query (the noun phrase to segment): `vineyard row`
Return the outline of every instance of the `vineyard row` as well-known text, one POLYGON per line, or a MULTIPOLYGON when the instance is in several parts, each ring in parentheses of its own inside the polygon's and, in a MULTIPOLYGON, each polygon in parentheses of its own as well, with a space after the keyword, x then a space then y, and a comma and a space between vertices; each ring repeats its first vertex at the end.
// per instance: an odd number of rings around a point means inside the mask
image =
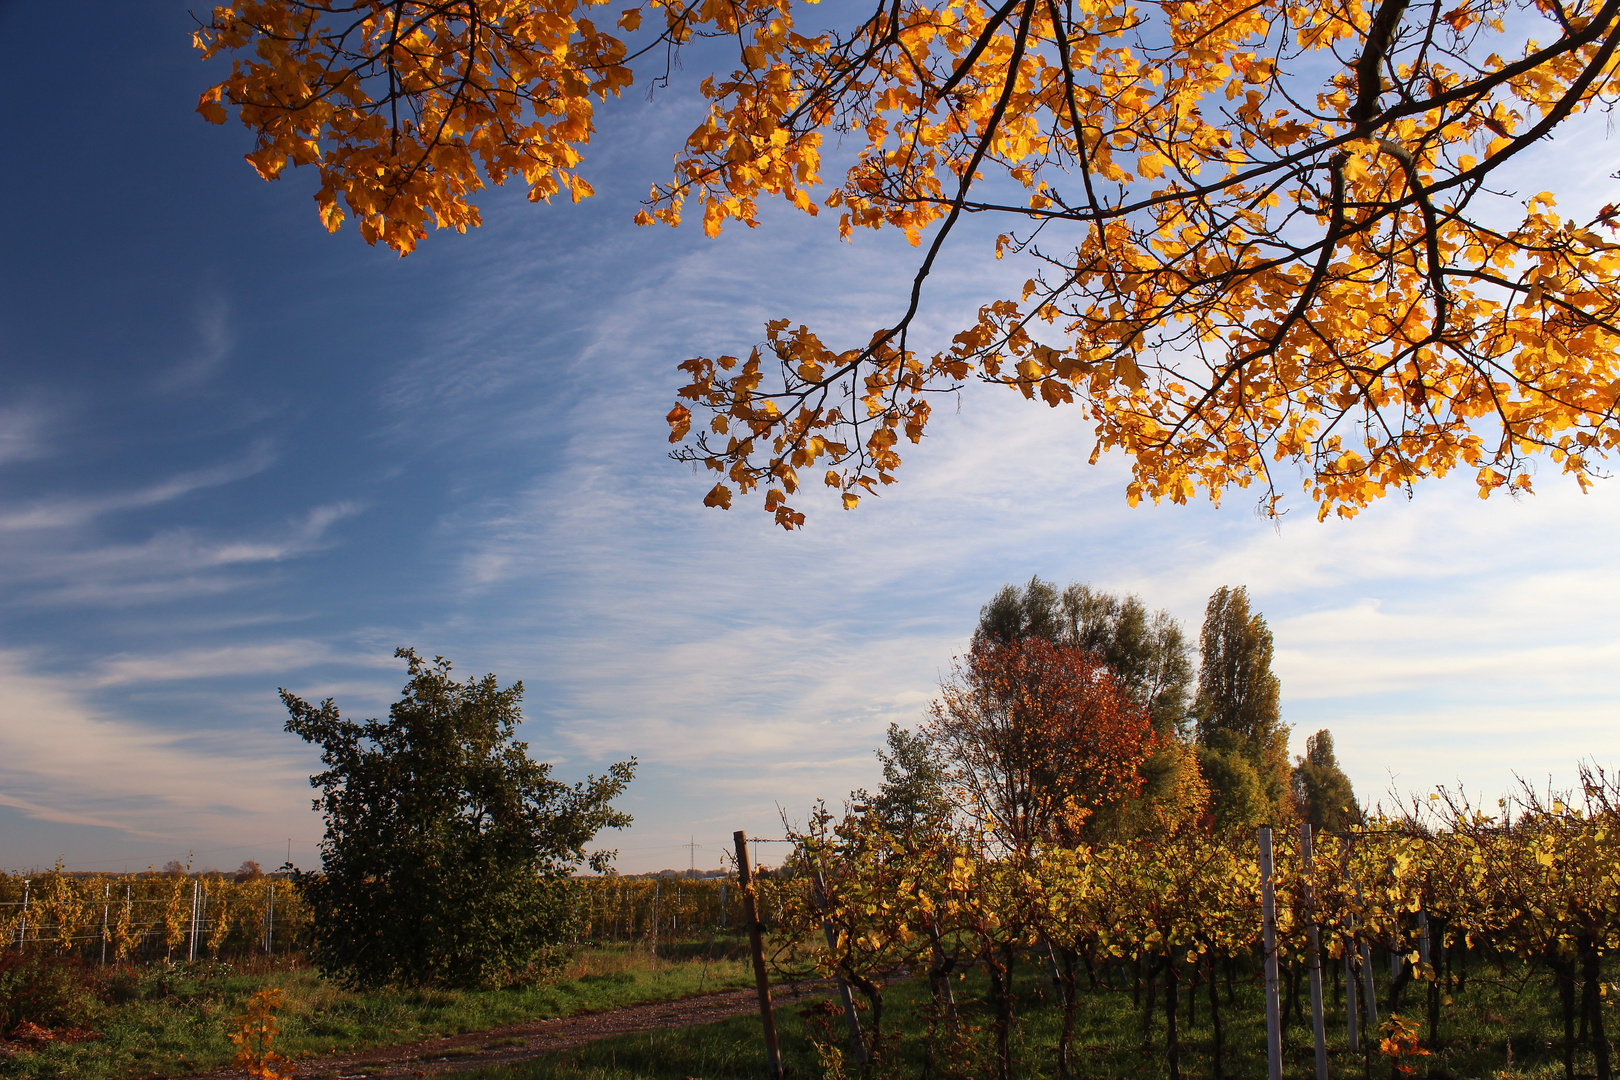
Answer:
MULTIPOLYGON (((0 939, 15 948, 47 949, 100 963, 282 952, 301 947, 312 931, 311 914, 291 879, 267 877, 237 883, 226 877, 145 874, 84 876, 48 872, 29 875, 0 875, 0 939)), ((580 880, 574 941, 653 942, 744 927, 737 886, 725 880, 672 881, 605 877, 580 880)))

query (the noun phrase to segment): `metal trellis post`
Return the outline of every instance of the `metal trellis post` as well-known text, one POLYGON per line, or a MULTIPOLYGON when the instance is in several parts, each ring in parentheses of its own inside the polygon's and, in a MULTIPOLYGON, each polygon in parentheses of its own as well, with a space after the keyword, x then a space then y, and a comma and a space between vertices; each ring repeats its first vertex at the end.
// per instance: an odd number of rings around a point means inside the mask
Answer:
POLYGON ((1312 826, 1308 821, 1300 824, 1301 860, 1306 877, 1304 885, 1304 898, 1309 920, 1307 932, 1309 954, 1306 960, 1309 972, 1317 1080, 1328 1080, 1328 1072, 1319 930, 1314 917, 1314 898, 1309 881, 1313 859, 1312 826))
POLYGON ((1281 1037, 1276 913, 1275 907, 1273 844, 1271 826, 1261 826, 1258 830, 1260 860, 1267 1041, 1267 1051, 1270 1080, 1282 1080, 1281 1037))
MULTIPOLYGON (((860 1073, 864 1074, 867 1067, 867 1058, 861 1035, 858 1015, 850 988, 840 969, 835 974, 843 1005, 848 1033, 855 1062, 860 1073)), ((815 871, 814 880, 818 903, 824 914, 830 904, 823 874, 819 866, 815 871)), ((822 926, 829 951, 836 959, 838 944, 838 933, 831 921, 823 918, 822 926)))
POLYGON ((200 890, 200 881, 193 880, 193 894, 188 939, 188 962, 194 961, 196 953, 197 907, 200 890))
POLYGON ((1364 942, 1361 946, 1362 969, 1368 1025, 1367 1039, 1373 1039, 1379 1027, 1379 1021, 1374 971, 1372 963, 1370 946, 1364 942))

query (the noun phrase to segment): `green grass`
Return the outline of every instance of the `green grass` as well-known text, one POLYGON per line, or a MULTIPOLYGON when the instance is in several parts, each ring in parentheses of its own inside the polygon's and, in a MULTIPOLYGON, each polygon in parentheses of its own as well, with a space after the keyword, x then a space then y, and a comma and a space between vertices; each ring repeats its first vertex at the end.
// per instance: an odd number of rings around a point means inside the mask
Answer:
MULTIPOLYGON (((1561 1019, 1548 978, 1480 971, 1442 1012, 1439 1040, 1431 1057, 1419 1059, 1414 1077, 1562 1080, 1561 1019)), ((472 1075, 486 1080, 756 1080, 763 1075, 763 1042, 757 1017, 748 1016, 689 1030, 629 1035, 554 1054, 525 1065, 487 1069, 472 1075)), ((1078 1078, 1118 1080, 1168 1077, 1162 1007, 1144 1040, 1142 1016, 1129 991, 1085 993, 1077 1026, 1071 1073, 1078 1078)), ((1053 989, 1032 964, 1019 982, 1020 1020, 1015 1042, 1020 1080, 1056 1076, 1055 1043, 1060 1019, 1053 989)), ((926 1005, 926 985, 916 980, 892 984, 885 996, 885 1029, 900 1036, 874 1076, 914 1078, 946 1076, 937 1057, 925 1071, 922 1007, 926 1005)), ((1232 1006, 1221 992, 1223 1022, 1226 1030, 1225 1076, 1255 1080, 1265 1077, 1263 1000, 1257 987, 1239 984, 1232 1006)), ((812 1026, 819 1027, 824 1042, 842 1034, 837 1016, 805 1021, 801 1006, 778 1006, 777 1019, 785 1069, 790 1077, 815 1078, 826 1074, 809 1037, 812 1026)), ((1327 992, 1330 1075, 1344 1079, 1390 1076, 1389 1061, 1374 1053, 1370 1060, 1346 1050, 1344 1020, 1330 981, 1327 992)), ((1186 989, 1181 995, 1181 1074, 1189 1078, 1211 1077, 1211 1033, 1205 988, 1199 987, 1196 1023, 1186 1024, 1186 989)), ((980 1028, 979 1068, 959 1068, 956 1075, 988 1074, 987 1039, 989 1020, 982 979, 971 976, 955 986, 966 1024, 980 1028)), ((1285 1031, 1285 1077, 1314 1078, 1314 1051, 1309 1023, 1291 1017, 1285 1031)), ((1403 1015, 1420 1020, 1426 1016, 1420 987, 1403 1001, 1403 1015)), ((1605 1027, 1612 1033, 1620 1019, 1615 994, 1605 998, 1605 1027)), ((1590 1050, 1577 1048, 1576 1075, 1594 1073, 1590 1050)))
POLYGON ((499 990, 348 991, 305 968, 248 969, 213 963, 152 967, 98 980, 102 1001, 85 1020, 104 1037, 99 1041, 47 1047, 0 1061, 0 1077, 105 1080, 113 1077, 182 1075, 227 1065, 235 1052, 227 1037, 248 996, 269 986, 282 988, 284 1005, 276 1048, 294 1059, 482 1030, 523 1021, 571 1015, 752 984, 751 972, 736 941, 662 945, 656 958, 640 947, 608 946, 583 950, 556 975, 534 984, 499 990))
MULTIPOLYGON (((286 1001, 278 1047, 295 1058, 366 1048, 752 984, 738 941, 664 946, 656 959, 643 949, 614 946, 584 951, 552 980, 499 991, 349 992, 305 970, 246 971, 212 963, 166 970, 160 966, 101 987, 110 1000, 91 1021, 104 1041, 48 1048, 0 1063, 0 1077, 72 1077, 87 1080, 185 1074, 224 1065, 233 1053, 225 1036, 248 995, 268 985, 281 986, 286 1001)), ((1505 975, 1476 962, 1467 986, 1444 1011, 1434 1056, 1419 1060, 1416 1077, 1562 1080, 1561 1021, 1549 979, 1514 967, 1505 975)), ((697 1028, 621 1036, 524 1064, 470 1074, 493 1080, 756 1080, 762 1073, 763 1047, 758 1018, 750 1015, 697 1028)), ((1162 1002, 1144 1038, 1143 1015, 1128 991, 1086 990, 1079 1010, 1072 1072, 1085 1080, 1167 1077, 1162 1002)), ((885 1030, 893 1039, 874 1080, 948 1075, 924 1043, 926 985, 902 979, 886 993, 885 1030)), ((1016 1053, 1020 1080, 1056 1076, 1057 1000, 1042 966, 1031 963, 1021 969, 1016 1053)), ((1257 985, 1239 980, 1233 1004, 1221 993, 1227 1078, 1257 1080, 1265 1075, 1262 999, 1257 985)), ((789 1077, 809 1080, 826 1074, 810 1035, 836 1047, 842 1034, 839 1018, 800 1003, 785 1003, 776 1012, 789 1077)), ((1183 1077, 1211 1076, 1208 991, 1198 987, 1195 1023, 1187 1023, 1187 991, 1180 998, 1183 1077)), ((1369 1063, 1345 1050, 1344 1022, 1330 980, 1327 994, 1331 1074, 1340 1080, 1367 1077, 1369 1063)), ((984 979, 972 974, 955 987, 965 1026, 978 1029, 979 1066, 988 1066, 984 979)), ((1287 1077, 1314 1075, 1309 1024, 1292 1017, 1285 1031, 1287 1077)), ((1620 993, 1604 997, 1607 1030, 1620 1026, 1620 993)), ((1424 1019, 1422 988, 1408 994, 1403 1013, 1424 1019)), ((1594 1072, 1590 1049, 1580 1048, 1575 1062, 1578 1076, 1594 1072)), ((1373 1056, 1369 1074, 1379 1080, 1390 1074, 1387 1062, 1373 1056)))

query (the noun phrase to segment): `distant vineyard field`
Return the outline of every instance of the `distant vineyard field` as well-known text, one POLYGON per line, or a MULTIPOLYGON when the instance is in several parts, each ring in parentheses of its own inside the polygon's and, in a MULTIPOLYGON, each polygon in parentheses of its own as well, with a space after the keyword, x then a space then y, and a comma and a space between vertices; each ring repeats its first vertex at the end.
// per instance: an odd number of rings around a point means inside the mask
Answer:
POLYGON ((636 878, 604 877, 584 880, 579 919, 579 933, 587 940, 618 941, 685 937, 723 930, 745 931, 741 893, 736 884, 725 879, 636 878))
MULTIPOLYGON (((0 876, 0 941, 12 948, 45 949, 98 962, 178 960, 284 952, 303 947, 312 932, 310 913, 291 878, 267 876, 240 882, 221 874, 82 875, 55 871, 0 876)), ((735 883, 717 879, 635 879, 611 877, 579 879, 574 943, 672 940, 744 928, 741 898, 735 883)))
POLYGON ((309 933, 309 913, 292 881, 270 875, 239 882, 226 876, 153 873, 126 875, 76 875, 55 870, 43 873, 0 876, 0 938, 15 948, 42 948, 108 962, 197 959, 204 956, 287 951, 298 947, 309 933))

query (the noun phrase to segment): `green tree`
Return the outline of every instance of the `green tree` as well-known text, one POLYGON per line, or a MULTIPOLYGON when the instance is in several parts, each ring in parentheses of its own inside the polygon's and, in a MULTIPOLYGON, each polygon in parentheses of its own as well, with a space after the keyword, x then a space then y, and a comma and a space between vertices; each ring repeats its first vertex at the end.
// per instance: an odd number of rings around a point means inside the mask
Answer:
POLYGON ((1062 642, 1063 628, 1060 612, 1061 594, 1053 583, 1041 580, 1037 574, 1024 586, 1007 584, 982 608, 973 639, 975 646, 987 640, 999 643, 1012 643, 1032 636, 1054 642, 1062 642))
POLYGON ((1061 645, 1078 646, 1098 655, 1106 662, 1125 691, 1148 712, 1160 737, 1178 732, 1187 718, 1187 699, 1193 676, 1188 644, 1178 621, 1166 610, 1151 612, 1136 595, 1120 596, 1074 582, 1061 590, 1035 575, 1026 586, 1006 585, 982 609, 974 640, 1009 642, 1037 636, 1061 645))
POLYGON ((891 834, 902 834, 935 823, 947 823, 955 809, 949 793, 949 768, 935 744, 924 731, 911 731, 891 722, 886 733, 886 748, 877 751, 884 779, 875 796, 862 789, 851 793, 853 803, 867 805, 869 818, 891 834))
POLYGON ((1243 752, 1233 749, 1218 749, 1200 745, 1196 753, 1200 772, 1210 790, 1210 813, 1215 828, 1222 832, 1235 828, 1250 828, 1274 819, 1274 807, 1254 766, 1243 752))
POLYGON ((1292 790, 1299 817, 1324 831, 1339 832, 1347 826, 1360 823, 1364 818, 1355 798, 1351 782, 1337 762, 1332 735, 1326 728, 1307 738, 1305 755, 1297 759, 1292 775, 1292 790))
POLYGON ((1151 611, 1135 595, 1121 597, 1077 583, 1067 586, 1060 597, 1064 636, 1074 644, 1098 653, 1111 667, 1127 692, 1147 711, 1161 737, 1179 733, 1187 718, 1187 699, 1193 675, 1188 645, 1178 621, 1166 610, 1151 611))
POLYGON ((570 928, 576 891, 570 874, 583 865, 605 871, 614 852, 585 850, 600 830, 628 826, 631 817, 610 805, 632 780, 635 759, 613 765, 607 773, 571 787, 550 777, 551 765, 534 761, 512 735, 521 718, 522 683, 501 688, 493 674, 463 683, 451 678, 451 664, 440 656, 430 663, 404 647, 395 653, 408 662, 410 678, 386 722, 344 720, 330 697, 316 707, 283 689, 279 692, 291 715, 285 729, 321 747, 325 771, 310 777, 322 794, 313 805, 326 816, 322 871, 299 874, 299 885, 312 910, 315 934, 313 958, 319 969, 352 985, 499 984, 547 962, 570 928))
POLYGON ((1272 672, 1273 638, 1262 614, 1251 613, 1245 587, 1221 587, 1209 599, 1201 639, 1201 660, 1194 709, 1200 765, 1212 789, 1214 814, 1218 824, 1251 825, 1262 822, 1283 823, 1292 818, 1291 775, 1287 757, 1288 727, 1280 721, 1280 682, 1272 672), (1251 795, 1248 776, 1252 774, 1259 795, 1251 795))

